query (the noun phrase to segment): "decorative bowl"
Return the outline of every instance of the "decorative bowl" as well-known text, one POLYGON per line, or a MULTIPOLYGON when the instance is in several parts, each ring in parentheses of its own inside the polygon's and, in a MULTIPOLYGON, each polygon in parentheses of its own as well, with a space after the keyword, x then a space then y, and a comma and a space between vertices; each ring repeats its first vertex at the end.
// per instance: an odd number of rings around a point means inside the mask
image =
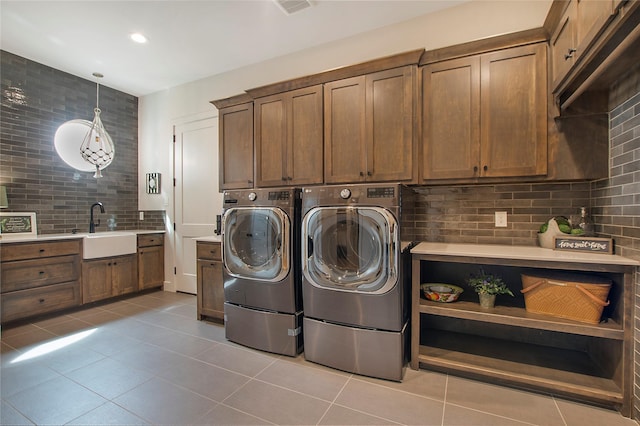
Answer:
POLYGON ((461 287, 449 284, 439 283, 422 283, 421 287, 424 297, 428 300, 447 303, 456 301, 461 293, 464 291, 461 287))

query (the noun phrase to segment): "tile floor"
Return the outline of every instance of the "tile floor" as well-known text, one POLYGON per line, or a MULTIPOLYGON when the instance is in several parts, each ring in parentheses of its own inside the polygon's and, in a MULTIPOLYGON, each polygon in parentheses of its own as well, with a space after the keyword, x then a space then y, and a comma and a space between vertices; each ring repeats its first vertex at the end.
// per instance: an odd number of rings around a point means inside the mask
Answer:
POLYGON ((356 376, 306 362, 303 356, 293 358, 259 352, 225 341, 223 326, 196 320, 196 300, 194 296, 158 291, 17 327, 3 329, 1 336, 1 425, 137 425, 141 424, 310 425, 518 425, 637 426, 635 421, 622 417, 619 413, 557 398, 426 371, 407 370, 405 380, 397 383, 356 376), (67 344, 54 350, 54 343, 67 344))

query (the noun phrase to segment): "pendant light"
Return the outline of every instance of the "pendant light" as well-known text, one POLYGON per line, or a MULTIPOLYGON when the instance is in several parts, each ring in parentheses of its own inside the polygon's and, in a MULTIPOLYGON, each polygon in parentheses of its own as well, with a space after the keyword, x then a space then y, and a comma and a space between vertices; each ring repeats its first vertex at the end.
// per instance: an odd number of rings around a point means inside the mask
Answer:
POLYGON ((100 118, 99 99, 99 79, 104 76, 97 72, 92 74, 96 79, 96 107, 94 110, 95 115, 89 130, 86 134, 80 147, 80 152, 83 159, 95 167, 95 171, 94 178, 98 178, 102 177, 101 170, 107 167, 113 161, 114 155, 114 145, 112 139, 106 131, 100 118))

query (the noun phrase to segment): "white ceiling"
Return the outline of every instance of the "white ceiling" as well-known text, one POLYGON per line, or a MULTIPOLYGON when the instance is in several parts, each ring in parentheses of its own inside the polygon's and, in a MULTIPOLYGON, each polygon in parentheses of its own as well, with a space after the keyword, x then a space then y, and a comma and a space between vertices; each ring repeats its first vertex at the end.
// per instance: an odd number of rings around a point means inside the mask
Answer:
POLYGON ((100 84, 137 96, 144 95, 368 31, 463 3, 469 0, 311 0, 313 6, 287 16, 272 0, 128 1, 60 1, 0 0, 0 49, 92 81, 94 71, 104 74, 100 84), (146 45, 135 44, 128 37, 131 32, 142 32, 150 39, 146 45))

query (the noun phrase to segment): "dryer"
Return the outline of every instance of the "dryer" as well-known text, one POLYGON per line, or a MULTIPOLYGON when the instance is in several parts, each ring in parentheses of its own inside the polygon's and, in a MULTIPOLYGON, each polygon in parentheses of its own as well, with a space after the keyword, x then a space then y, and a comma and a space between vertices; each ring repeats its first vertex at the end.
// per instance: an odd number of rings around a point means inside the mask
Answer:
POLYGON ((398 381, 402 380, 408 358, 410 282, 404 271, 410 261, 408 251, 402 252, 403 244, 408 246, 411 240, 403 234, 402 203, 413 205, 413 192, 401 184, 359 184, 303 188, 302 197, 302 279, 304 318, 305 356, 307 360, 354 373, 398 381))
POLYGON ((302 351, 302 311, 300 257, 300 188, 275 188, 228 191, 224 193, 222 225, 223 272, 225 304, 225 335, 228 340, 253 348, 284 355, 295 356, 302 351))

